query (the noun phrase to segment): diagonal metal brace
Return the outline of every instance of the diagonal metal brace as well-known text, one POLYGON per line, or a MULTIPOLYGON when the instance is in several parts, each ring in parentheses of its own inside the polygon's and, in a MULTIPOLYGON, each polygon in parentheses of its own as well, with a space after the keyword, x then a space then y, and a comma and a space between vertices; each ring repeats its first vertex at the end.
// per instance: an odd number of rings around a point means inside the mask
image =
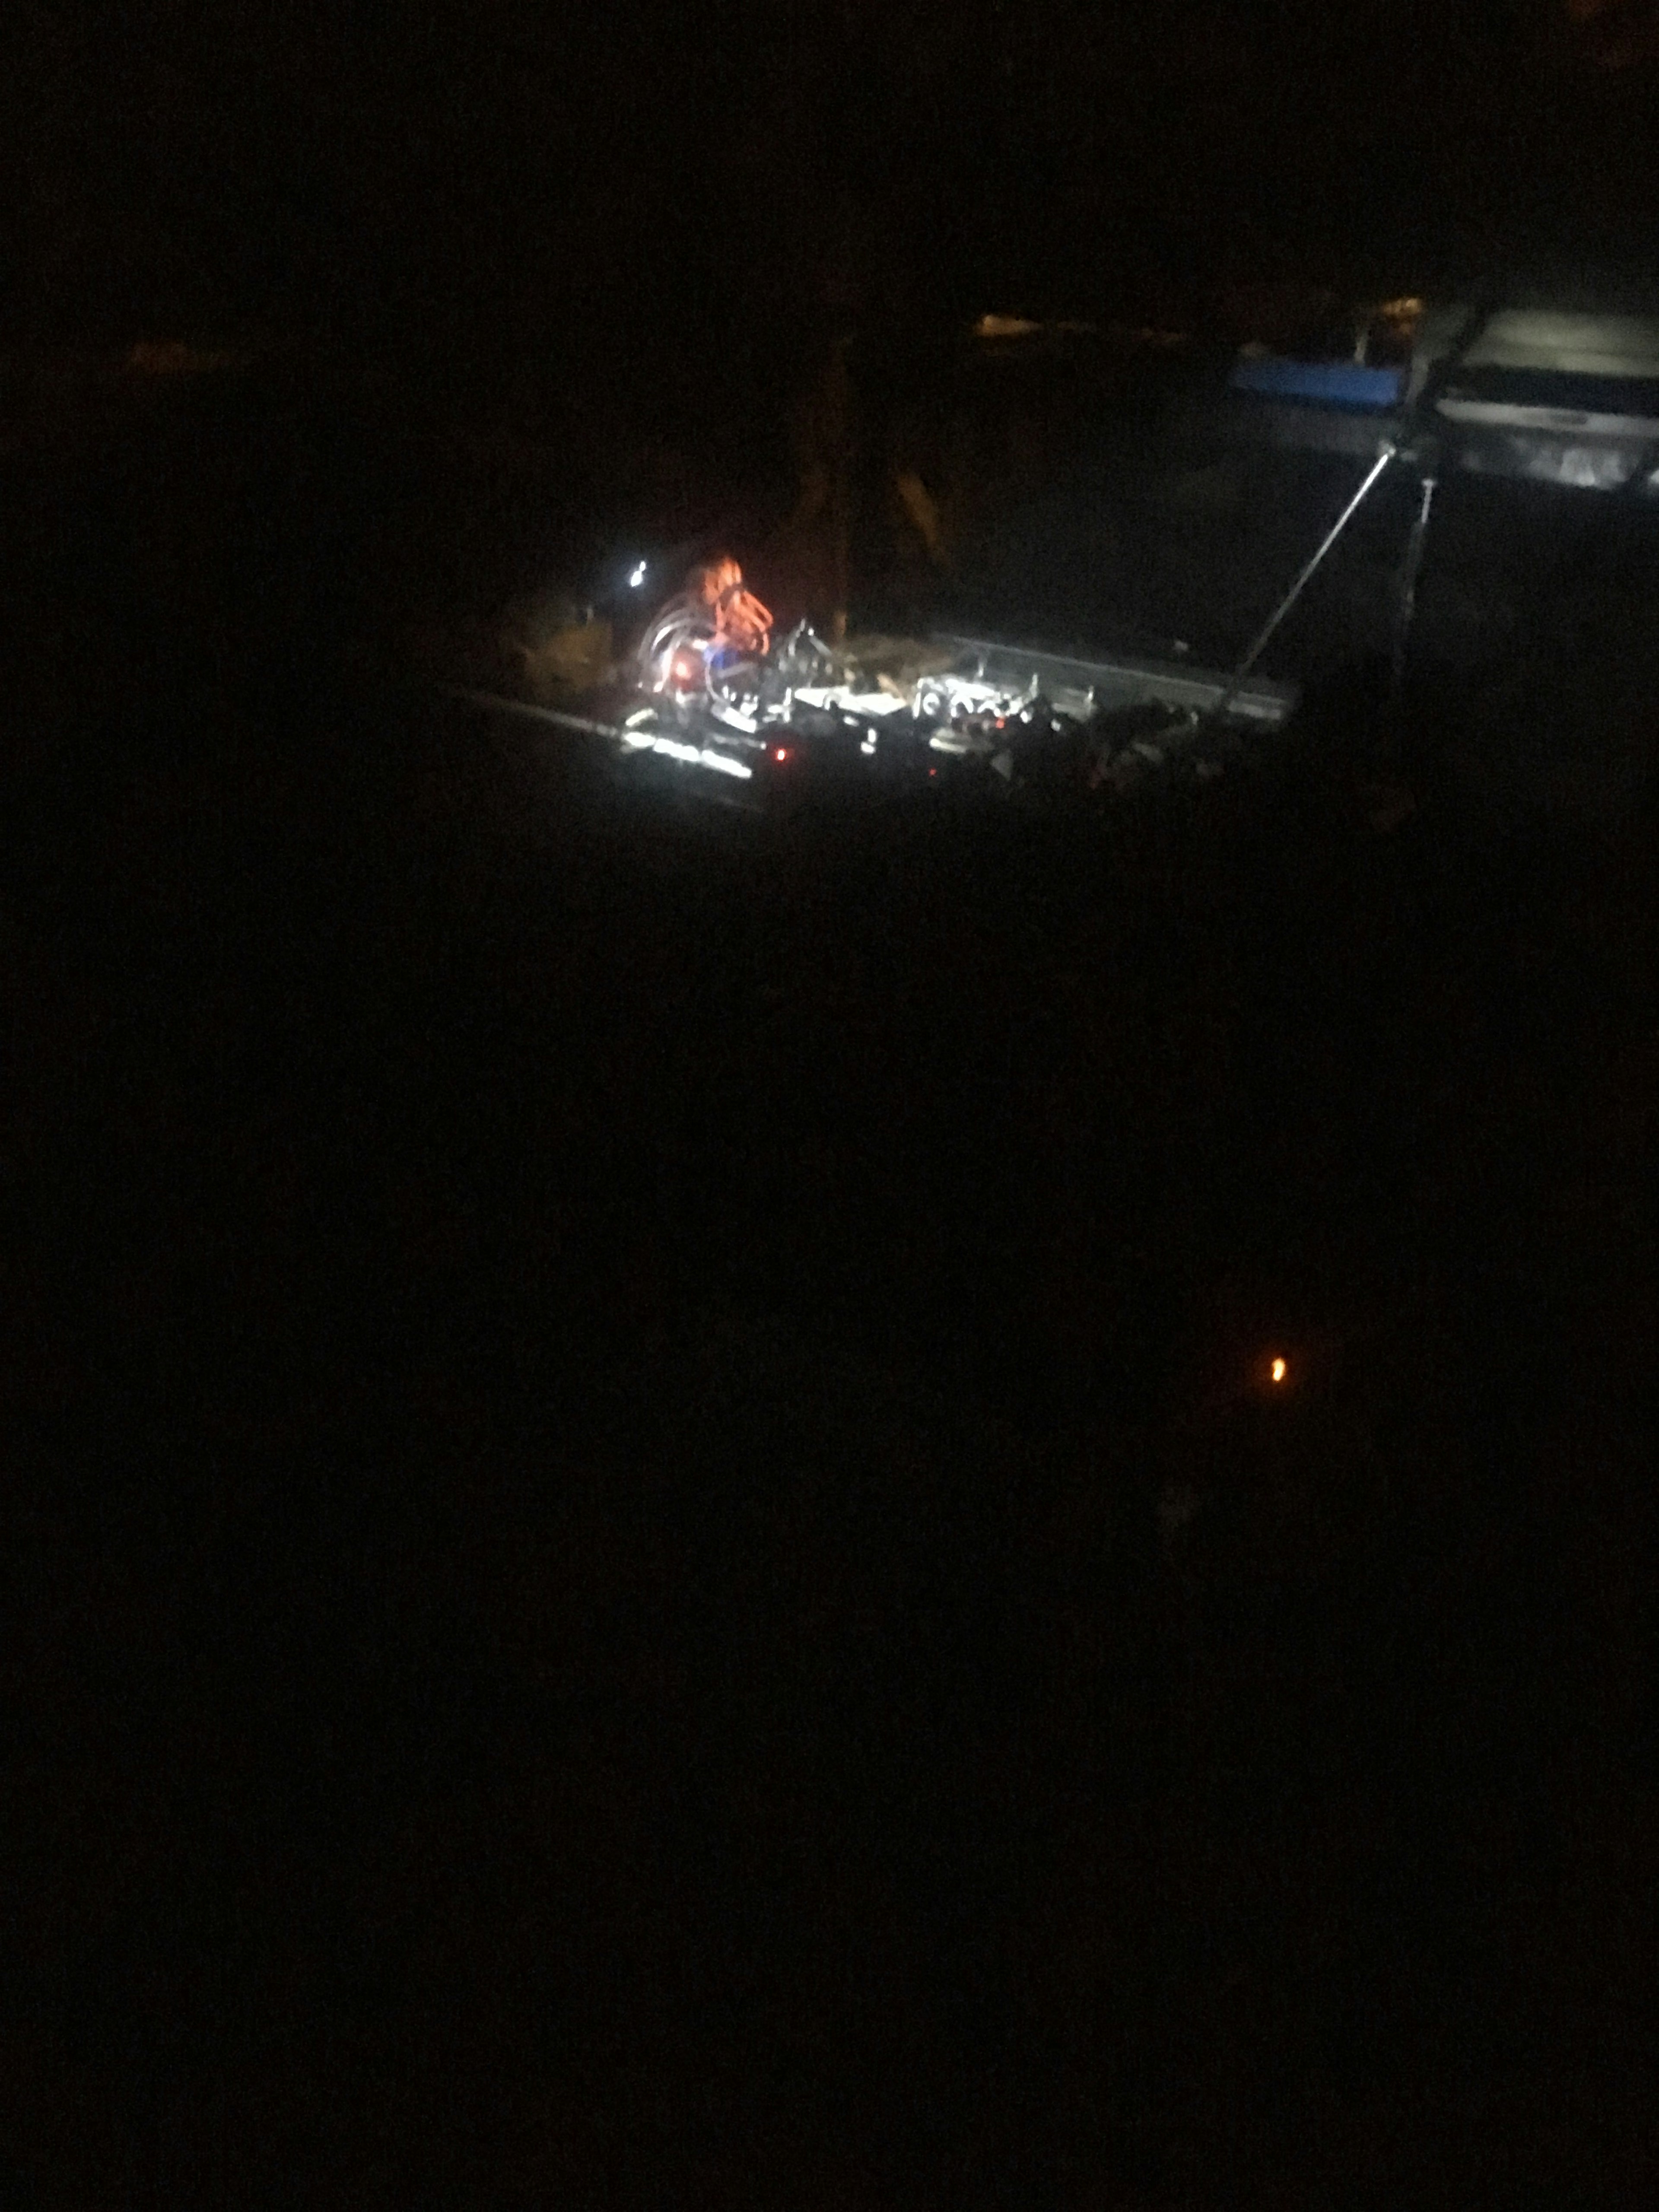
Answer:
POLYGON ((1211 711, 1211 720, 1219 721, 1263 652, 1398 451, 1394 442, 1385 442, 1370 470, 1312 556, 1308 560, 1232 673, 1225 690, 1211 711))

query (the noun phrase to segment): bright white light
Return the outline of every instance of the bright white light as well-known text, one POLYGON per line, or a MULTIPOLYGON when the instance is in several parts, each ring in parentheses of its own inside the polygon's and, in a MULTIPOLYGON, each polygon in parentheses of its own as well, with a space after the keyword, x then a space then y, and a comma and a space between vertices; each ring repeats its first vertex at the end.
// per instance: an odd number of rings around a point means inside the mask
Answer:
POLYGON ((629 577, 629 583, 631 588, 639 588, 643 585, 647 571, 647 563, 641 560, 633 568, 629 577))
POLYGON ((906 710, 910 703, 907 697, 883 692, 859 693, 846 686, 808 686, 798 689, 791 696, 804 704, 831 710, 850 710, 865 716, 885 715, 906 710))
POLYGON ((751 780, 753 772, 750 767, 708 748, 702 748, 665 737, 659 737, 653 740, 653 750, 658 753, 688 764, 701 765, 742 780, 751 780))
POLYGON ((700 755, 701 764, 742 780, 750 780, 753 773, 751 767, 706 748, 700 755))

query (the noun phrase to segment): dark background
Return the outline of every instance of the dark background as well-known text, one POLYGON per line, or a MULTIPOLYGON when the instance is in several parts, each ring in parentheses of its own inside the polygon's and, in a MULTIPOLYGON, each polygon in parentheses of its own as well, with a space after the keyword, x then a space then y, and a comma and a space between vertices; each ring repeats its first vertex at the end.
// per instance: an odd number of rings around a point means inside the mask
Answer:
POLYGON ((1626 301, 1644 254, 1652 34, 1638 8, 960 9, 927 32, 863 8, 567 23, 538 11, 46 7, 8 12, 1 955, 6 1014, 0 1539, 0 2204, 1030 2205, 1632 2204, 1652 2197, 1651 976, 1650 702, 1621 646, 1651 601, 1647 538, 1485 486, 1452 516, 1440 607, 1507 545, 1510 657, 1420 673, 1393 725, 1340 658, 1283 748, 1075 824, 950 809, 764 822, 621 797, 563 742, 447 708, 413 677, 410 638, 629 521, 788 490, 790 401, 838 323, 885 362, 987 307, 1225 330, 1228 288, 1528 283, 1626 301), (253 356, 234 376, 115 375, 127 348, 174 340, 253 356), (1577 804, 1610 741, 1638 762, 1611 809, 1577 804))
POLYGON ((1456 10, 1387 0, 1337 9, 1316 0, 1133 0, 1112 9, 969 0, 949 20, 860 3, 736 8, 676 23, 627 6, 580 22, 525 0, 328 11, 164 0, 141 14, 88 0, 24 0, 9 13, 5 319, 13 329, 125 334, 135 323, 356 330, 388 322, 487 360, 579 360, 593 326, 669 347, 744 332, 759 346, 826 258, 889 304, 1026 310, 1043 299, 1074 313, 1127 288, 1176 293, 1216 273, 1417 287, 1552 255, 1581 282, 1644 258, 1655 22, 1639 0, 1486 0, 1456 10))

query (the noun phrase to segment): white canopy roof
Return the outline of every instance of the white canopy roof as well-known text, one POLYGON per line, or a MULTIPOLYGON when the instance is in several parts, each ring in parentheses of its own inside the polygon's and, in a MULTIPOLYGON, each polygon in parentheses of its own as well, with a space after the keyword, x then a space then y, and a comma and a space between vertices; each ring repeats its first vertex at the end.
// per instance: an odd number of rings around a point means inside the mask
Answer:
POLYGON ((1595 315, 1503 308, 1491 315, 1462 358, 1468 368, 1490 367, 1625 379, 1659 379, 1659 318, 1595 315))

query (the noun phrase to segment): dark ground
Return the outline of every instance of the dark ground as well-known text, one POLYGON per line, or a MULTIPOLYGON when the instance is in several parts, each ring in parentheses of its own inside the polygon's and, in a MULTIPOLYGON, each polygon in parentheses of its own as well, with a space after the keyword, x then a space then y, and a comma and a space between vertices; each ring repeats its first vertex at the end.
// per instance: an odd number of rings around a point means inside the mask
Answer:
POLYGON ((443 710, 386 675, 388 611, 438 571, 465 471, 297 404, 261 427, 128 422, 8 449, 5 1264, 0 2203, 44 2207, 272 2204, 1606 2206, 1650 2201, 1653 2179, 1650 1120, 1654 1046, 1647 830, 1486 810, 1415 726, 1417 813, 1382 836, 1356 793, 1353 733, 1329 712, 1277 762, 1080 830, 971 814, 766 824, 604 799, 556 741, 443 710), (1269 1404, 1255 1377, 1278 1347, 1294 1387, 1269 1404))

